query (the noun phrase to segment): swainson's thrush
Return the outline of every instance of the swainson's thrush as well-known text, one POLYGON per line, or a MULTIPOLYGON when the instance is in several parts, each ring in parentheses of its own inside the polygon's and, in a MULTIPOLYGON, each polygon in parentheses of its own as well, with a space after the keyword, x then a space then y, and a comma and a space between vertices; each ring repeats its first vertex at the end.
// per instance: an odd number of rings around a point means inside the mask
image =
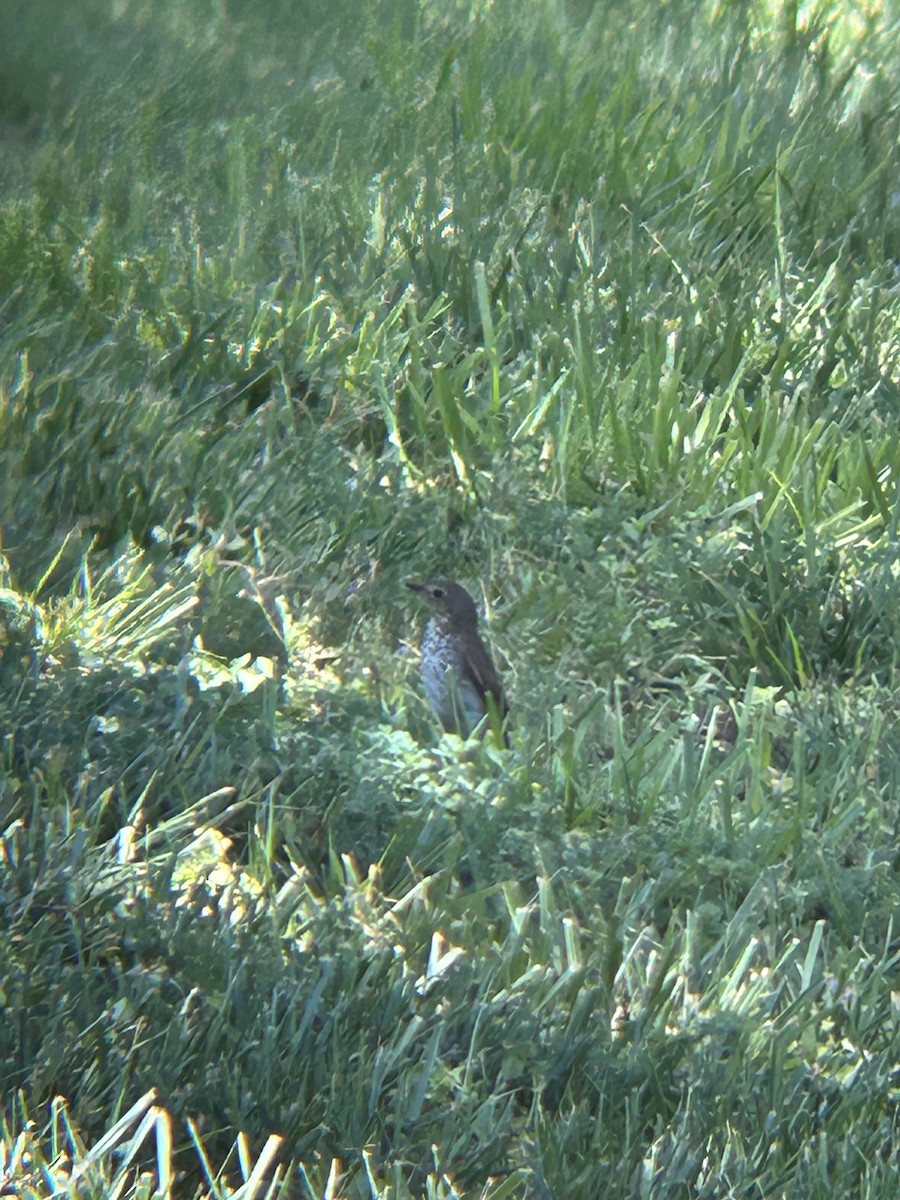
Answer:
POLYGON ((421 648, 421 675, 427 698, 446 730, 467 737, 487 714, 499 723, 506 717, 508 706, 494 663, 479 634, 477 609, 471 596, 462 586, 452 581, 439 578, 423 582, 409 581, 406 586, 424 598, 433 613, 424 633, 421 648))

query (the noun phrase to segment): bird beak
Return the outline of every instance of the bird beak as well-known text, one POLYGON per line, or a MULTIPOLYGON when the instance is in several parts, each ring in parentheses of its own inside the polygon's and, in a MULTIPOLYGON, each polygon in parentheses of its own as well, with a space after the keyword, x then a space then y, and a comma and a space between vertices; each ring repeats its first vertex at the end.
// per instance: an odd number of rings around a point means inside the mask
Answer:
POLYGON ((423 583, 416 581, 406 581, 406 586, 415 592, 419 593, 425 591, 425 586, 423 583))

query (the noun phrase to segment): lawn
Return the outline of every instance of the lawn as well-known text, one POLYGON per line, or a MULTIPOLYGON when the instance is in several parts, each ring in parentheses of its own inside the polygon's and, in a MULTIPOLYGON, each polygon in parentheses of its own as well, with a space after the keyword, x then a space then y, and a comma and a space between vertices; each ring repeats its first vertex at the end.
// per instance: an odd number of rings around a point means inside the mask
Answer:
POLYGON ((21 1197, 273 1197, 340 1200, 896 1200, 900 1155, 900 57, 900 23, 893 3, 531 0, 195 0, 6 0, 0 71, 0 1186, 21 1197), (511 747, 442 733, 425 700, 416 658, 425 613, 404 582, 440 575, 461 581, 475 597, 512 706, 511 747))

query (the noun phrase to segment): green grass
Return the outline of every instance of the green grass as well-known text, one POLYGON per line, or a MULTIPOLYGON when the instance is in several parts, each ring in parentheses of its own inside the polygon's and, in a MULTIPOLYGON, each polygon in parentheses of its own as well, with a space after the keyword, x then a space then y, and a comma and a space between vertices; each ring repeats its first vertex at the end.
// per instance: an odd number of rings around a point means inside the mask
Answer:
POLYGON ((900 303, 900 74, 891 6, 552 2, 354 4, 33 0, 16 6, 0 49, 0 1164, 20 1196, 262 1196, 347 1198, 893 1200, 900 1161, 898 982, 900 303), (415 674, 419 614, 402 582, 440 571, 464 581, 482 602, 514 711, 511 751, 439 736, 415 674))

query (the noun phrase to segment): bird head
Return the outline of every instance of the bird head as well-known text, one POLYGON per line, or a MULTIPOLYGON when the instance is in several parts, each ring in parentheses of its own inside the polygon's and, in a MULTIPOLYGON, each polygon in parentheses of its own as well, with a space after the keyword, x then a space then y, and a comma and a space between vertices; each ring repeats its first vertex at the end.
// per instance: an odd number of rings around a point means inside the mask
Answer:
POLYGON ((452 581, 439 578, 424 582, 410 581, 406 585, 426 601, 440 623, 458 627, 477 627, 478 617, 474 600, 462 586, 452 581))

